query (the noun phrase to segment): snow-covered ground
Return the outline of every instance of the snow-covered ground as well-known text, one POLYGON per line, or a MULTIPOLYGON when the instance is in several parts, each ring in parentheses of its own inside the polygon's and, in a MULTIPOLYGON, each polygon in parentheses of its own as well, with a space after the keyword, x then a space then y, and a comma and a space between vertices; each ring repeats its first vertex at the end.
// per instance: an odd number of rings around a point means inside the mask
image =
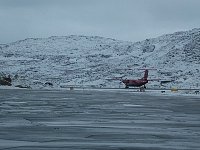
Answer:
MULTIPOLYGON (((79 36, 75 35, 67 36, 55 36, 47 38, 30 38, 11 43, 4 45, 0 45, 0 63, 1 69, 0 71, 6 74, 10 74, 13 80, 13 86, 20 85, 27 86, 38 89, 39 88, 49 87, 49 83, 53 84, 52 88, 59 88, 63 84, 68 85, 102 87, 124 87, 120 81, 107 80, 114 77, 124 76, 124 78, 136 79, 143 77, 143 71, 137 69, 140 68, 156 68, 157 70, 151 70, 149 73, 149 78, 165 80, 174 80, 174 82, 163 85, 169 88, 173 87, 180 88, 199 88, 200 82, 200 29, 194 29, 186 32, 178 32, 139 42, 129 42, 95 36, 79 36), (132 68, 134 70, 125 70, 128 68, 132 68)), ((149 82, 148 87, 160 88, 160 82, 149 82)))
POLYGON ((200 136, 199 132, 200 128, 199 126, 200 120, 199 97, 176 96, 162 95, 164 96, 154 95, 149 96, 150 93, 140 93, 128 91, 96 91, 86 90, 82 91, 78 90, 72 91, 67 90, 63 91, 35 90, 4 90, 0 89, 0 110, 1 114, 0 125, 0 149, 19 150, 35 150, 39 149, 46 150, 64 150, 68 149, 73 150, 92 150, 97 149, 102 150, 131 149, 138 149, 142 150, 151 149, 195 150, 199 150, 200 146, 199 140, 200 136))
MULTIPOLYGON (((44 87, 46 88, 42 88, 41 91, 49 90, 50 91, 67 91, 71 90, 78 91, 102 91, 114 93, 126 93, 136 95, 142 95, 159 96, 174 96, 172 97, 181 96, 185 96, 200 97, 200 90, 189 90, 191 89, 185 90, 171 91, 171 89, 164 90, 160 89, 161 90, 156 90, 146 89, 145 92, 140 92, 139 89, 131 89, 113 88, 89 88, 75 87, 72 89, 69 88, 71 87, 59 88, 54 88, 44 87)), ((26 88, 22 88, 11 86, 0 86, 0 89, 6 89, 15 90, 13 89, 22 90, 33 90, 31 89, 26 88)))

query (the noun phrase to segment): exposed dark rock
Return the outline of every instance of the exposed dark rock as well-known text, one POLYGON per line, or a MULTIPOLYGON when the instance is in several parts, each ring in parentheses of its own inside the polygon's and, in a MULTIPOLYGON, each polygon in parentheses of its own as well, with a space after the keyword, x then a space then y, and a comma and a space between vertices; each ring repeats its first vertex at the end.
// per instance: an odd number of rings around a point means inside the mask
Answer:
POLYGON ((49 82, 47 82, 43 85, 53 86, 53 83, 49 82))
POLYGON ((17 85, 14 87, 23 88, 28 88, 28 89, 32 87, 29 86, 17 85))
POLYGON ((12 80, 9 74, 8 76, 2 75, 4 76, 0 77, 0 85, 2 85, 11 86, 12 84, 11 85, 12 80))

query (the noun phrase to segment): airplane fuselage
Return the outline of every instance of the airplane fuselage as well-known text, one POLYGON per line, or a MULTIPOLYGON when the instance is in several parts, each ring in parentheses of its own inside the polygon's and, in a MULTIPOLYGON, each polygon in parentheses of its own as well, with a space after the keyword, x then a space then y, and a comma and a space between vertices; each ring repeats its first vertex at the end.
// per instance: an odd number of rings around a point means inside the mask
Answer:
POLYGON ((140 87, 146 84, 147 82, 148 84, 148 80, 140 79, 136 80, 122 80, 122 81, 126 86, 127 87, 132 87, 130 86, 135 87, 140 87))

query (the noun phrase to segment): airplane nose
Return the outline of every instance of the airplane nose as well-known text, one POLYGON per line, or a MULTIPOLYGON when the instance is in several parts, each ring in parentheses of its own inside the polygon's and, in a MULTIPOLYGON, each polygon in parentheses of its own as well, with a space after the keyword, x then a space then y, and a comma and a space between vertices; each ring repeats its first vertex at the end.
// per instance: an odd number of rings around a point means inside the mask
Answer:
POLYGON ((122 80, 123 83, 128 83, 128 80, 122 80))

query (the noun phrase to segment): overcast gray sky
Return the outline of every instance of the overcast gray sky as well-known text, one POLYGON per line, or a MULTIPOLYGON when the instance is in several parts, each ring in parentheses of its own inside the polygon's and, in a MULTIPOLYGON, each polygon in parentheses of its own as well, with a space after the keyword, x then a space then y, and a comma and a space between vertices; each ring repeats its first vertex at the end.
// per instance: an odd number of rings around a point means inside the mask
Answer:
POLYGON ((77 35, 91 35, 107 37, 129 41, 139 41, 147 38, 154 37, 167 33, 172 33, 176 31, 188 30, 194 28, 200 28, 200 0, 0 0, 0 44, 8 43, 27 38, 36 37, 63 36, 74 34, 77 35))

